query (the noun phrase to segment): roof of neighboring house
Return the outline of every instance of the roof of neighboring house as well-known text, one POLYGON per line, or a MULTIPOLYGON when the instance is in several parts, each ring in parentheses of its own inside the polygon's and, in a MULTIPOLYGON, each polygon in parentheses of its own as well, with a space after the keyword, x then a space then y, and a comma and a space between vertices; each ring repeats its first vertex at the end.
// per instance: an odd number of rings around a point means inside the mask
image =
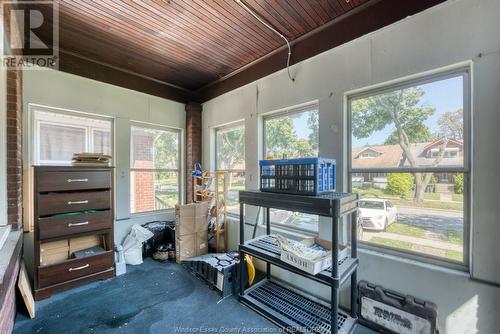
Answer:
POLYGON ((374 145, 370 146, 366 146, 352 149, 352 168, 365 168, 388 167, 397 167, 400 165, 403 152, 399 145, 374 145), (360 157, 360 153, 367 150, 367 149, 371 149, 380 154, 376 157, 364 158, 360 157))
MULTIPOLYGON (((408 161, 405 157, 404 153, 399 144, 394 145, 368 145, 352 149, 352 169, 379 168, 387 168, 404 166, 409 167, 410 165, 408 161), (377 157, 361 157, 361 153, 367 150, 371 150, 379 154, 377 157)), ((435 160, 435 158, 428 158, 426 154, 425 154, 428 149, 439 148, 442 143, 442 139, 435 140, 437 141, 412 144, 411 149, 414 154, 418 166, 431 166, 435 160)), ((439 165, 440 167, 455 166, 463 166, 463 156, 458 155, 457 157, 448 157, 443 159, 439 165)), ((460 147, 461 151, 463 148, 463 141, 450 139, 448 143, 447 147, 460 147)))

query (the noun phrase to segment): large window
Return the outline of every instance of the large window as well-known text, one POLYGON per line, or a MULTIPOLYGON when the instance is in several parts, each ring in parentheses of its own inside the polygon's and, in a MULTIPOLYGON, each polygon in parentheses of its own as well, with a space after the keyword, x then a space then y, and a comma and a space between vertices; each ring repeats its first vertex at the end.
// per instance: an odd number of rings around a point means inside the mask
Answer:
POLYGON ((148 212, 173 208, 179 201, 180 167, 180 132, 175 130, 138 125, 131 128, 131 213, 135 213, 148 212))
POLYGON ((232 214, 239 214, 239 191, 245 189, 245 128, 243 124, 232 125, 219 128, 215 130, 215 134, 216 140, 215 144, 216 170, 226 170, 229 174, 229 181, 227 205, 228 212, 232 214))
MULTIPOLYGON (((311 157, 318 156, 319 142, 319 113, 317 104, 313 104, 305 107, 293 109, 287 111, 283 113, 279 113, 264 117, 263 121, 264 139, 264 157, 269 158, 277 159, 286 158, 311 157)), ((291 212, 282 210, 272 209, 270 213, 270 218, 272 223, 313 232, 317 232, 318 228, 318 218, 317 216, 291 212)))
POLYGON ((88 152, 101 153, 112 155, 112 121, 98 118, 82 116, 73 113, 59 112, 54 112, 43 110, 34 110, 34 128, 35 132, 34 141, 34 160, 35 164, 70 164, 74 153, 88 152))
POLYGON ((437 262, 452 262, 467 265, 468 226, 469 164, 469 80, 468 71, 464 69, 401 84, 379 90, 367 92, 349 97, 351 143, 350 177, 352 190, 361 195, 360 208, 363 229, 362 240, 390 252, 406 253, 411 257, 431 259, 437 262))

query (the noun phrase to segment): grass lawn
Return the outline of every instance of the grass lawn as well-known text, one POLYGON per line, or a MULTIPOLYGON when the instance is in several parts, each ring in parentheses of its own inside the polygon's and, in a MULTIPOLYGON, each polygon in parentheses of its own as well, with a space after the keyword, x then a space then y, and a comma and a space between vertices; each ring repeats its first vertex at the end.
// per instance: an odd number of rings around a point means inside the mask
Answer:
POLYGON ((373 243, 393 248, 411 250, 413 245, 412 243, 403 241, 395 240, 388 239, 380 237, 372 237, 369 241, 373 243))
POLYGON ((395 195, 387 194, 383 189, 373 188, 362 189, 360 188, 354 188, 353 191, 365 197, 370 197, 390 199, 393 204, 398 205, 412 207, 430 208, 439 209, 459 211, 463 211, 463 202, 440 202, 439 199, 440 195, 436 193, 425 193, 423 202, 417 202, 413 201, 413 193, 409 193, 403 197, 395 195))
POLYGON ((449 230, 451 231, 446 231, 445 234, 446 237, 449 242, 457 244, 463 244, 463 231, 453 231, 449 230))
POLYGON ((447 250, 445 254, 446 258, 453 260, 454 260, 462 262, 463 260, 463 252, 460 252, 451 250, 447 250))
POLYGON ((425 235, 425 229, 424 229, 420 227, 412 226, 405 224, 398 223, 394 223, 387 227, 386 232, 415 237, 424 237, 425 235))
POLYGON ((428 192, 430 193, 424 193, 424 199, 431 200, 440 200, 440 194, 438 193, 432 193, 428 192))
POLYGON ((459 202, 463 202, 463 194, 452 194, 452 200, 455 201, 459 202))

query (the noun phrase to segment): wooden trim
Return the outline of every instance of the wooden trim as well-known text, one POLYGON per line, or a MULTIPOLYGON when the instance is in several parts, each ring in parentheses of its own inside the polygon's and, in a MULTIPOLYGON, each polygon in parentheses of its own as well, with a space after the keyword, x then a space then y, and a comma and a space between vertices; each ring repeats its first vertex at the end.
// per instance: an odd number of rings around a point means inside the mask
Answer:
POLYGON ((76 55, 72 53, 66 53, 61 50, 60 55, 60 59, 59 70, 65 72, 87 78, 129 89, 182 103, 186 103, 190 101, 196 101, 195 94, 191 91, 175 87, 167 83, 161 83, 157 81, 129 71, 120 69, 110 65, 90 60, 76 55))
MULTIPOLYGON (((325 27, 320 27, 311 32, 306 38, 298 39, 292 43, 292 53, 291 64, 295 64, 372 32, 441 3, 446 0, 409 0, 402 2, 398 0, 379 0, 367 2, 366 7, 362 6, 334 20, 325 27)), ((287 50, 281 47, 280 51, 273 52, 263 57, 252 65, 236 74, 230 74, 224 79, 200 89, 196 92, 198 100, 204 102, 285 68, 287 50)))

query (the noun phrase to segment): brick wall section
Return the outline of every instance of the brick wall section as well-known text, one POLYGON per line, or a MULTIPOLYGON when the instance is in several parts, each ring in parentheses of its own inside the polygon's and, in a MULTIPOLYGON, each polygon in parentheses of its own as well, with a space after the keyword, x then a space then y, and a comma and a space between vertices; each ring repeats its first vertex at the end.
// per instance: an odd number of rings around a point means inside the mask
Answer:
POLYGON ((8 222, 20 228, 22 225, 22 70, 10 69, 7 72, 7 127, 6 131, 7 135, 7 190, 8 222))
POLYGON ((192 179, 191 174, 194 164, 201 163, 201 146, 202 142, 201 133, 201 118, 202 106, 197 103, 189 102, 186 106, 185 111, 186 109, 186 203, 191 203, 193 198, 192 189, 192 179))
MULTIPOLYGON (((133 180, 132 180, 134 187, 134 206, 132 209, 133 212, 146 212, 155 210, 154 187, 154 173, 135 171, 133 180)), ((153 144, 154 138, 152 134, 145 131, 134 130, 133 151, 134 157, 134 168, 143 169, 154 169, 153 144)))

